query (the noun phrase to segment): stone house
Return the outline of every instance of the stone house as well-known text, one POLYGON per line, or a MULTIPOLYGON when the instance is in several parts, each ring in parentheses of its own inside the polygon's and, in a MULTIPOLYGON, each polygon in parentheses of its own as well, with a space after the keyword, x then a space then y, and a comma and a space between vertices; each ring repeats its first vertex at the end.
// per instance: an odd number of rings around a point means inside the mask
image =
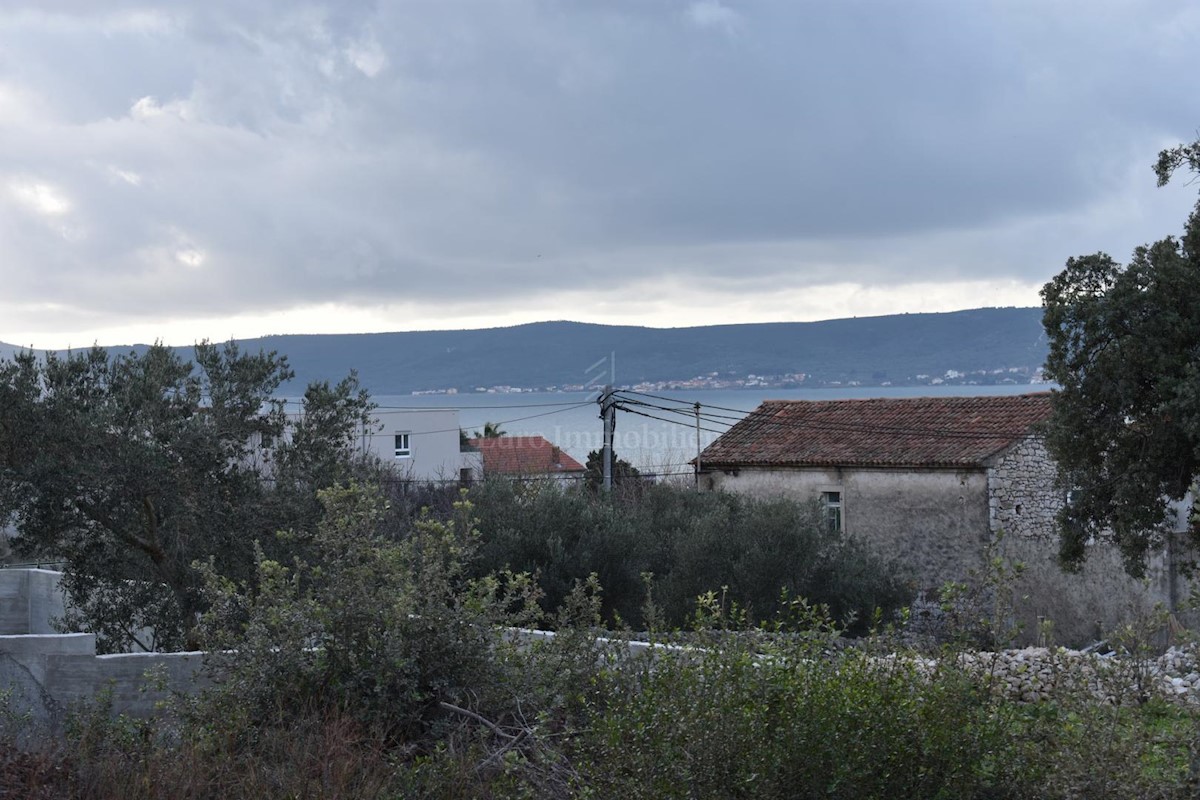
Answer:
POLYGON ((882 555, 896 559, 915 576, 918 590, 934 590, 949 580, 962 581, 981 574, 990 555, 1025 565, 1016 585, 1016 617, 1030 638, 1043 620, 1052 620, 1056 639, 1067 644, 1088 641, 1133 615, 1147 611, 1158 601, 1173 607, 1180 593, 1169 551, 1153 559, 1146 581, 1129 579, 1112 547, 1096 546, 1079 573, 1066 574, 1058 567, 1055 515, 1066 499, 1055 468, 1037 428, 1051 413, 1051 394, 814 401, 766 401, 701 453, 703 486, 758 495, 784 495, 821 502, 825 524, 866 540, 882 555))

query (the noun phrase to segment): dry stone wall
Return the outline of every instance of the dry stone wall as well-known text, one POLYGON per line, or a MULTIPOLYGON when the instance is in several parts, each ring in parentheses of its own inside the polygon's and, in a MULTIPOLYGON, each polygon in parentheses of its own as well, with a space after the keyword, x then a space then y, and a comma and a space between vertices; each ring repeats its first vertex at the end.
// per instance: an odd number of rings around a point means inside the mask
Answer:
POLYGON ((1159 657, 1138 657, 1099 654, 1061 648, 1034 647, 996 652, 967 652, 958 656, 958 663, 1006 699, 1030 703, 1050 701, 1060 692, 1076 693, 1084 692, 1098 702, 1115 705, 1137 705, 1153 698, 1191 705, 1200 705, 1200 656, 1194 646, 1171 647, 1159 657))

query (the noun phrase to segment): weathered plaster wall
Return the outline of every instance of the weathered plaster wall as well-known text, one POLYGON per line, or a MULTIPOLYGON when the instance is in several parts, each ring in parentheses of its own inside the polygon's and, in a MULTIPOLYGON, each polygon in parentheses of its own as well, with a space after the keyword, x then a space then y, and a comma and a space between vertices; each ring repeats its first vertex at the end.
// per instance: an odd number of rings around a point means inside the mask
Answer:
POLYGON ((741 468, 735 474, 711 473, 711 487, 763 497, 786 496, 806 501, 818 499, 823 491, 842 492, 844 531, 863 539, 884 557, 897 559, 912 570, 921 589, 936 588, 948 580, 957 580, 980 567, 989 538, 986 478, 984 471, 951 470, 817 469, 773 469, 741 468))
MULTIPOLYGON (((1151 557, 1145 581, 1128 577, 1114 548, 1103 545, 1093 547, 1078 573, 1064 573, 1057 563, 1058 541, 1053 519, 1064 498, 1055 484, 1055 468, 1040 441, 1031 438, 1005 453, 984 471, 740 468, 735 474, 716 471, 706 476, 709 487, 762 496, 780 495, 814 501, 825 491, 843 492, 844 530, 870 543, 882 556, 895 558, 914 571, 919 589, 935 589, 948 580, 963 581, 982 573, 994 534, 1000 533, 990 555, 1002 557, 1006 564, 1022 563, 1024 570, 1013 586, 1015 620, 1023 626, 1022 643, 1036 641, 1041 620, 1053 620, 1055 641, 1070 645, 1085 644, 1125 622, 1149 613, 1157 602, 1171 608, 1171 574, 1165 552, 1151 557)), ((1186 590, 1176 577, 1175 597, 1186 597, 1186 590)))
POLYGON ((1066 573, 1057 562, 1057 540, 1053 537, 1026 537, 1007 535, 997 544, 997 554, 1010 563, 1021 563, 1024 571, 1014 583, 1014 616, 1027 634, 1022 641, 1032 641, 1041 620, 1053 620, 1053 641, 1069 645, 1081 645, 1106 636, 1120 625, 1148 615, 1158 602, 1168 607, 1170 578, 1167 559, 1161 551, 1150 559, 1145 580, 1128 577, 1116 548, 1105 545, 1090 547, 1086 560, 1077 573, 1066 573))

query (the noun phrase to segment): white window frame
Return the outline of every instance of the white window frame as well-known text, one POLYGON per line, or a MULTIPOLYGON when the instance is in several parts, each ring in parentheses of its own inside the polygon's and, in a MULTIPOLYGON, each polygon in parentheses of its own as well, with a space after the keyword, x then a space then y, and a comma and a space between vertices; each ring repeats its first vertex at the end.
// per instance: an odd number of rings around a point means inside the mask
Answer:
POLYGON ((399 431, 394 434, 394 455, 395 459, 402 459, 411 458, 412 454, 411 443, 411 431, 399 431))
POLYGON ((822 511, 822 518, 826 531, 833 533, 839 533, 845 530, 845 509, 844 492, 838 487, 822 490, 820 495, 822 511))

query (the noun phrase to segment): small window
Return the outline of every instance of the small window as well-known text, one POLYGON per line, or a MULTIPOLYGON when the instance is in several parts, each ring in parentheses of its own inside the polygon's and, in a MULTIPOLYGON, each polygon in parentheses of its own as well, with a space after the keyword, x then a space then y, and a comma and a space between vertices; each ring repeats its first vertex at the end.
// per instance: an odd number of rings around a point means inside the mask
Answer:
POLYGON ((408 432, 395 434, 394 451, 395 458, 399 459, 411 457, 410 436, 408 432))
POLYGON ((843 512, 841 491, 825 491, 821 496, 824 518, 827 530, 831 533, 842 532, 843 518, 843 512))

